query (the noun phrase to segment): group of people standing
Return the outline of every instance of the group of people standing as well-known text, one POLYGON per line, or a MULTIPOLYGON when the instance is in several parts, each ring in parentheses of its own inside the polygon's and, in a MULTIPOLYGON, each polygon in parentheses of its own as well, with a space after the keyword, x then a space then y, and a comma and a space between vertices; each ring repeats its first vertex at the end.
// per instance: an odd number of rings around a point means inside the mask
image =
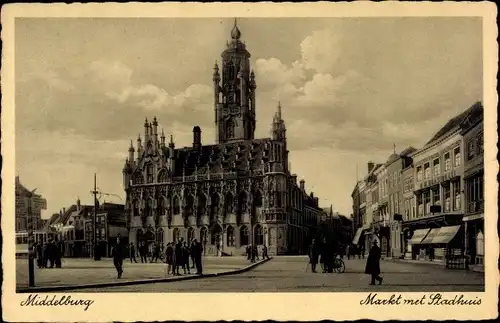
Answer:
POLYGON ((167 243, 166 252, 167 274, 180 275, 180 268, 183 269, 184 274, 191 274, 190 269, 196 269, 196 274, 201 276, 203 271, 202 266, 202 258, 203 248, 201 243, 194 239, 188 244, 182 237, 176 241, 167 243), (190 258, 192 266, 190 268, 190 258))
MULTIPOLYGON (((251 245, 247 245, 246 250, 247 259, 251 261, 252 262, 256 262, 254 261, 259 260, 258 252, 258 248, 257 245, 253 244, 251 245)), ((262 259, 269 259, 267 246, 265 245, 263 245, 262 250, 262 259)))
POLYGON ((138 263, 136 257, 137 254, 140 258, 141 263, 148 263, 148 256, 151 255, 151 262, 157 262, 158 259, 161 259, 161 256, 165 248, 163 243, 159 244, 160 243, 153 243, 151 246, 151 250, 145 242, 140 242, 137 251, 133 243, 129 243, 128 250, 129 258, 131 263, 133 262, 138 263))
POLYGON ((61 243, 62 242, 50 239, 48 242, 35 244, 34 248, 37 261, 38 268, 54 268, 54 266, 61 269, 62 265, 61 257, 62 258, 61 243))
POLYGON ((311 265, 311 271, 316 274, 316 267, 319 262, 321 264, 323 273, 332 273, 333 271, 335 258, 339 253, 335 245, 327 243, 326 238, 321 238, 317 239, 313 239, 311 244, 309 248, 309 261, 311 265))
MULTIPOLYGON (((325 239, 313 239, 309 249, 309 262, 311 265, 311 271, 315 274, 317 264, 321 263, 323 269, 323 273, 329 273, 333 272, 333 267, 335 264, 335 259, 337 255, 341 255, 339 247, 335 247, 335 244, 327 243, 325 239)), ((365 273, 371 276, 370 285, 374 285, 377 280, 380 285, 384 279, 380 276, 381 272, 380 266, 381 250, 376 239, 374 240, 367 259, 365 269, 365 273)), ((349 259, 353 254, 349 247, 346 251, 349 259)), ((359 257, 363 256, 364 260, 364 253, 358 253, 359 257)))

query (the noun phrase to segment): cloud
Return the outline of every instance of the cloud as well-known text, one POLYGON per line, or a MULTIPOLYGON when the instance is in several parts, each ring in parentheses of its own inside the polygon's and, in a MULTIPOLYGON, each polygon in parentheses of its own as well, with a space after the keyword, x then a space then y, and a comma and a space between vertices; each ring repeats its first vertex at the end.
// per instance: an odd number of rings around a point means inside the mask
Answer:
POLYGON ((341 34, 332 29, 326 29, 324 30, 313 31, 312 35, 305 38, 300 44, 302 63, 305 68, 314 70, 320 73, 326 73, 331 71, 340 55, 341 55, 341 34))

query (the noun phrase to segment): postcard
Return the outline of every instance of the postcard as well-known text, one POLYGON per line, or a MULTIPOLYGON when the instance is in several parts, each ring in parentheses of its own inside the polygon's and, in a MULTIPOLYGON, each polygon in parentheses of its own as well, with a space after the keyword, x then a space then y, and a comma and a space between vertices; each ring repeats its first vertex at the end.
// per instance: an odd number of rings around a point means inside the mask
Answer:
POLYGON ((390 3, 193 3, 9 4, 2 9, 2 221, 4 277, 2 295, 4 320, 24 322, 198 320, 404 320, 483 319, 497 317, 498 292, 497 175, 497 49, 496 6, 491 3, 390 3))

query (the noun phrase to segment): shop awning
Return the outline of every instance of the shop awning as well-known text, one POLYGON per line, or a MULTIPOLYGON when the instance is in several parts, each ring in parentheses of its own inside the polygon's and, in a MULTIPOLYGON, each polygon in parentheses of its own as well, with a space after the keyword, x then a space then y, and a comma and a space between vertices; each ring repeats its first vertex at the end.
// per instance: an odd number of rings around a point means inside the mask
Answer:
POLYGON ((434 244, 446 244, 450 242, 455 236, 458 232, 461 226, 457 225, 458 226, 454 226, 442 227, 440 228, 438 233, 433 239, 431 243, 434 244))
POLYGON ((476 214, 463 217, 462 220, 462 221, 466 222, 480 219, 484 219, 484 213, 479 213, 481 214, 476 214))
POLYGON ((407 242, 412 245, 421 244, 421 242, 426 236, 430 230, 431 229, 419 229, 415 231, 414 232, 412 238, 407 242))
POLYGON ((431 244, 433 239, 438 235, 440 228, 433 228, 435 229, 431 229, 429 233, 427 235, 421 242, 420 244, 431 244))
POLYGON ((355 235, 353 240, 352 243, 352 244, 357 245, 361 236, 362 232, 363 232, 363 228, 358 228, 355 235))

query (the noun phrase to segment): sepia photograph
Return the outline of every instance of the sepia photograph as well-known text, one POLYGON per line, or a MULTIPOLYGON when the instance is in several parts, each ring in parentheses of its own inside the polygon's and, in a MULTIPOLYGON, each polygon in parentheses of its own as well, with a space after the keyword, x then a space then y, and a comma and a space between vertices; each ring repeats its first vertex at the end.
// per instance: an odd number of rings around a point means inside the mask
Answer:
MULTIPOLYGON (((427 293, 426 305, 480 306, 485 287, 488 248, 485 215, 496 217, 496 208, 488 209, 485 192, 492 187, 485 186, 486 150, 494 162, 497 128, 487 130, 485 120, 496 118, 496 101, 485 98, 485 33, 483 16, 468 16, 257 16, 234 10, 221 15, 179 16, 21 16, 12 18, 10 59, 11 103, 3 108, 13 110, 12 149, 2 148, 2 154, 16 154, 9 179, 2 171, 3 185, 11 185, 11 197, 2 195, 2 207, 10 203, 8 228, 2 219, 3 236, 16 248, 4 249, 3 259, 12 262, 12 287, 26 309, 60 305, 91 312, 94 297, 109 293, 123 297, 128 293, 181 294, 223 293, 228 297, 256 293, 313 295, 333 293, 359 293, 353 306, 397 304, 406 293, 427 293)), ((490 245, 499 237, 490 235, 490 245)))

